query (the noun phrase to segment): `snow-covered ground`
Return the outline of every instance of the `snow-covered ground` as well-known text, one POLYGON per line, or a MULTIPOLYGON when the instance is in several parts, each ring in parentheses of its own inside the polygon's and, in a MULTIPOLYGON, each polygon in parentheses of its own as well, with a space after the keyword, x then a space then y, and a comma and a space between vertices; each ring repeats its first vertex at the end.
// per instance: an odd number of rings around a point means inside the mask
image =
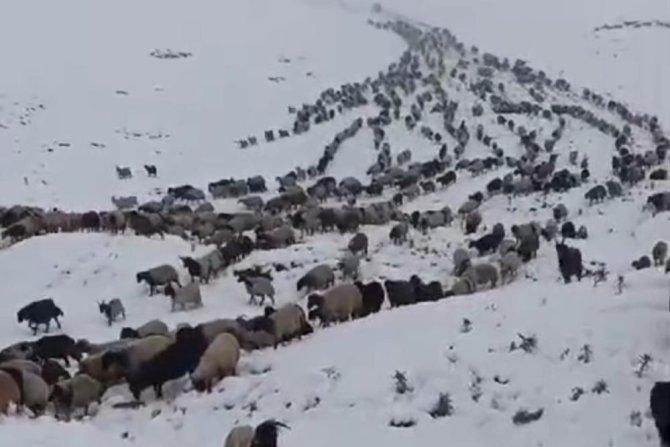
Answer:
MULTIPOLYGON (((586 263, 605 262, 609 280, 595 287, 590 278, 565 286, 559 278, 554 247, 546 242, 513 284, 467 296, 391 310, 325 329, 283 348, 243 354, 238 377, 226 378, 210 396, 178 391, 186 381, 171 384, 168 401, 155 401, 149 392, 146 407, 135 410, 111 408, 130 397, 124 385, 109 390, 95 416, 66 424, 51 417, 0 416, 0 438, 25 447, 74 446, 220 446, 232 426, 276 417, 292 427, 280 435, 280 446, 385 445, 391 447, 441 442, 462 446, 654 446, 658 443, 653 422, 647 415, 649 390, 654 381, 669 378, 667 353, 670 348, 668 279, 660 268, 634 272, 629 262, 649 252, 658 239, 670 239, 668 215, 642 212, 646 195, 663 187, 645 181, 619 199, 588 207, 583 192, 609 176, 613 139, 573 119, 556 148, 562 168, 571 149, 589 156, 592 182, 564 194, 532 195, 509 202, 501 195, 483 203, 484 225, 547 221, 555 204, 565 202, 576 225, 588 227, 589 239, 569 242, 581 249, 586 263), (440 419, 429 415, 441 392, 450 396, 454 412, 440 419), (540 420, 519 427, 512 420, 520 409, 544 411, 540 420), (538 341, 533 352, 509 348, 522 334, 538 341), (412 390, 398 394, 394 373, 404 373, 412 390), (410 428, 391 427, 390 421, 414 421, 410 428), (640 371, 640 358, 647 353, 654 360, 640 371), (626 278, 622 294, 616 292, 617 275, 626 278)), ((303 135, 242 150, 233 141, 292 124, 286 107, 314 101, 323 89, 375 75, 400 57, 406 46, 397 35, 367 25, 373 1, 343 0, 118 1, 109 3, 29 0, 13 4, 0 17, 0 46, 3 56, 0 84, 0 205, 27 204, 74 210, 111 208, 110 196, 135 194, 146 200, 171 184, 190 183, 200 187, 220 178, 263 174, 269 181, 295 167, 315 164, 325 143, 360 114, 352 111, 303 135), (154 49, 191 53, 190 57, 163 60, 149 55, 154 49), (116 177, 115 164, 132 167, 135 178, 123 182, 116 177), (147 178, 141 167, 146 163, 158 166, 158 179, 147 178)), ((664 0, 579 2, 454 0, 383 0, 383 13, 450 29, 465 43, 512 59, 521 57, 553 78, 564 76, 580 93, 582 85, 624 101, 634 110, 658 115, 663 124, 670 122, 670 61, 664 54, 670 31, 667 27, 594 31, 597 26, 631 20, 670 20, 670 10, 664 0)), ((0 346, 32 338, 28 329, 16 323, 15 311, 33 299, 50 296, 64 309, 63 332, 99 342, 117 338, 121 324, 108 327, 96 308, 99 300, 119 297, 126 304, 128 327, 159 317, 172 326, 259 312, 229 270, 203 289, 204 308, 172 314, 167 297, 147 297, 146 289, 135 282, 135 272, 162 263, 179 264, 178 256, 207 251, 175 237, 160 239, 88 233, 38 236, 0 251, 3 311, 0 315, 0 346)), ((465 241, 461 229, 455 226, 411 233, 411 243, 399 247, 388 243, 389 226, 361 228, 370 238, 371 252, 362 265, 363 278, 407 279, 412 273, 451 286, 452 252, 465 241)), ((295 280, 316 263, 336 264, 350 236, 333 233, 306 237, 290 248, 255 252, 236 267, 293 263, 298 267, 274 273, 277 304, 302 300, 295 290, 295 280)), ((402 211, 455 208, 501 172, 489 172, 475 178, 463 172, 454 186, 405 204, 402 211)), ((361 179, 376 156, 368 131, 343 145, 328 171, 338 179, 351 174, 361 179)), ((411 146, 415 161, 431 159, 438 148, 400 125, 388 129, 394 153, 411 146)), ((511 155, 522 150, 489 111, 478 120, 511 155)), ((459 101, 472 101, 456 81, 446 80, 449 95, 459 101)), ((635 151, 654 149, 648 136, 635 130, 635 151)), ((467 157, 484 156, 489 149, 474 140, 468 147, 467 157)), ((216 201, 219 209, 236 209, 235 200, 216 201)), ((582 104, 578 96, 560 97, 563 103, 582 104)), ((470 117, 470 104, 464 103, 457 116, 470 117)), ((547 122, 539 130, 544 138, 555 126, 547 122)), ((621 126, 619 117, 603 113, 609 121, 621 126)), ((427 123, 438 129, 439 120, 427 117, 427 123)), ((510 95, 528 96, 521 88, 510 95)))

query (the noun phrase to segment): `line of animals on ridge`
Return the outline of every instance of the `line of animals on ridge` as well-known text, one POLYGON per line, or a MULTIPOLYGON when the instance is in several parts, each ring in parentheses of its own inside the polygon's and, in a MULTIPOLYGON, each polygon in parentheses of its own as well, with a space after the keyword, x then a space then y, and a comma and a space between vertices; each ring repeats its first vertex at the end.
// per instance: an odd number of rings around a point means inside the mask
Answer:
MULTIPOLYGON (((649 151, 643 155, 631 153, 625 146, 630 140, 630 126, 626 125, 621 131, 599 119, 579 106, 571 107, 554 105, 556 114, 566 114, 586 121, 616 138, 615 146, 620 154, 612 159, 612 166, 615 173, 625 183, 633 184, 644 177, 644 170, 664 160, 669 143, 658 123, 657 118, 632 113, 623 105, 614 101, 605 102, 602 96, 585 88, 583 98, 618 115, 633 126, 648 127, 657 145, 656 151, 649 151)), ((435 69, 436 63, 430 52, 437 52, 438 70, 444 65, 444 50, 453 47, 463 56, 466 48, 447 29, 425 32, 404 22, 391 22, 375 25, 381 28, 393 30, 406 40, 410 48, 401 58, 400 63, 392 64, 387 73, 368 83, 375 93, 383 86, 391 91, 391 100, 377 92, 374 103, 382 107, 381 117, 388 115, 391 107, 396 107, 397 102, 393 88, 400 87, 406 92, 414 90, 414 78, 420 79, 417 59, 407 56, 413 51, 418 51, 426 60, 428 66, 435 69), (409 82, 409 87, 403 82, 409 82)), ((543 190, 549 184, 554 190, 563 191, 578 184, 578 177, 566 170, 556 173, 550 182, 537 182, 553 170, 553 160, 534 166, 530 163, 539 152, 533 133, 519 127, 518 131, 523 145, 530 151, 519 160, 506 157, 507 164, 522 174, 522 179, 515 183, 507 176, 503 179, 494 179, 487 188, 490 193, 499 191, 516 193, 543 190)), ((127 219, 138 233, 144 234, 147 226, 145 216, 98 215, 93 211, 86 219, 81 216, 69 216, 76 222, 71 222, 62 215, 46 226, 57 231, 72 228, 98 229, 102 227, 114 231, 123 230, 127 219)), ((220 190, 224 197, 244 195, 251 191, 265 191, 265 180, 256 176, 245 181, 223 180, 208 185, 213 195, 220 190)), ((165 204, 148 202, 141 211, 156 212, 161 211, 177 199, 192 201, 205 200, 204 192, 188 184, 168 189, 165 204)), ((524 63, 517 61, 511 69, 518 82, 524 84, 535 81, 537 90, 553 84, 542 71, 536 72, 524 63)), ((501 125, 513 124, 501 114, 510 113, 536 113, 531 104, 492 101, 495 95, 486 87, 483 93, 488 93, 495 109, 499 110, 498 120, 501 125)), ((362 189, 371 194, 380 194, 385 184, 377 179, 365 188, 357 180, 351 184, 325 190, 327 195, 343 191, 345 196, 354 196, 362 189)), ((449 132, 457 134, 460 150, 453 149, 458 160, 470 135, 462 124, 457 133, 451 131, 454 114, 453 107, 438 107, 439 102, 434 109, 445 114, 445 123, 449 132)), ((466 168, 474 173, 481 172, 481 167, 498 166, 502 153, 499 148, 493 147, 496 156, 486 160, 459 161, 457 168, 466 168)), ((303 193, 285 194, 268 203, 265 209, 272 212, 285 210, 286 203, 294 204, 304 200, 303 193)), ((436 161, 424 163, 420 170, 421 175, 428 177, 450 165, 444 143, 439 152, 441 165, 436 161)), ((283 189, 293 187, 299 179, 318 174, 297 169, 291 174, 278 178, 283 189)), ((414 176, 399 178, 395 172, 390 179, 403 186, 403 194, 410 198, 416 196, 414 176)), ((485 67, 504 71, 510 69, 510 64, 499 60, 496 56, 486 53, 481 57, 485 67)), ((23 237, 28 234, 40 232, 40 225, 18 225, 5 235, 11 237, 23 237), (33 228, 28 231, 25 226, 33 228)), ((382 126, 388 123, 384 120, 375 119, 367 122, 375 132, 375 145, 379 145, 384 138, 382 126)), ((333 101, 351 102, 344 86, 341 91, 324 91, 322 96, 333 97, 333 101)), ((670 193, 659 193, 661 197, 656 197, 655 208, 662 211, 670 207, 670 193)), ((428 92, 417 97, 417 110, 423 109, 425 103, 433 100, 433 95, 428 92)), ((667 171, 660 169, 650 173, 650 179, 657 180, 667 179, 667 171)), ((115 198, 115 203, 120 208, 137 205, 137 199, 131 196, 131 203, 123 204, 125 198, 115 198)), ((258 197, 249 197, 242 201, 253 209, 259 209, 258 197)), ((455 180, 455 173, 450 172, 437 180, 448 185, 455 180)), ((420 184, 426 193, 434 190, 434 183, 428 181, 420 184)), ((438 83, 434 96, 446 101, 444 91, 438 83)), ((316 186, 310 195, 321 200, 323 188, 316 186)), ((130 174, 130 169, 117 167, 117 175, 125 178, 130 174)), ((156 174, 156 167, 148 164, 145 168, 150 176, 156 174)), ((178 225, 168 227, 183 236, 185 230, 178 225)), ((479 50, 474 46, 470 52, 475 55, 474 61, 478 62, 479 50)), ((441 140, 441 135, 430 131, 431 139, 441 140)), ((344 136, 337 135, 332 145, 338 145, 344 136)), ((393 202, 402 201, 403 195, 396 195, 393 202)), ((412 113, 413 120, 421 119, 420 115, 412 113)), ((557 129, 555 139, 560 138, 562 131, 557 129)), ((569 89, 569 83, 559 82, 565 88, 569 89)), ((601 191, 592 191, 593 196, 598 196, 601 191)), ((470 86, 477 90, 480 83, 470 86)), ((481 141, 480 132, 478 127, 477 136, 481 141)), ((15 223, 16 219, 9 219, 9 223, 15 223)), ((360 118, 355 121, 360 128, 360 118)), ((608 184, 609 194, 614 195, 608 184)), ((570 153, 571 163, 575 161, 570 153)), ((327 146, 325 152, 331 153, 327 146)))

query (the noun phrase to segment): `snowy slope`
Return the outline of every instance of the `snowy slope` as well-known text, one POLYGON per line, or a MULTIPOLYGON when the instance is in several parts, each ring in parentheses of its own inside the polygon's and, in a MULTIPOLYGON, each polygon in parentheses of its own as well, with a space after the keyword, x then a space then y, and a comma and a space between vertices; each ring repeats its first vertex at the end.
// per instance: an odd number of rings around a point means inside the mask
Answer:
MULTIPOLYGON (((576 225, 589 228, 589 239, 569 242, 581 249, 586 263, 606 262, 609 280, 595 287, 590 279, 565 286, 559 279, 554 247, 547 243, 513 284, 468 296, 380 312, 364 319, 327 328, 286 347, 243 355, 238 377, 226 378, 211 395, 196 395, 185 380, 171 385, 167 403, 145 394, 146 407, 135 410, 111 408, 130 397, 124 385, 109 390, 96 416, 64 424, 51 417, 0 416, 0 437, 26 447, 75 446, 220 446, 232 426, 276 417, 292 427, 280 436, 280 446, 386 445, 390 447, 442 443, 464 446, 656 446, 656 431, 647 413, 649 390, 654 381, 668 378, 668 277, 659 269, 632 272, 631 260, 648 253, 657 240, 670 238, 667 215, 641 212, 646 196, 660 185, 645 181, 620 199, 589 207, 582 196, 587 189, 609 176, 612 139, 572 119, 557 149, 561 169, 570 149, 588 155, 594 180, 565 194, 516 198, 511 205, 502 195, 486 201, 482 209, 486 226, 548 220, 555 204, 565 202, 576 225), (451 395, 453 415, 435 419, 428 414, 441 392, 451 395), (543 408, 541 420, 521 427, 512 423, 515 412, 543 408), (532 354, 510 348, 520 335, 536 337, 537 347, 532 354), (398 395, 393 374, 403 371, 414 391, 398 395), (650 366, 638 374, 641 355, 653 357, 650 366), (391 420, 415 422, 410 428, 389 427, 391 420), (616 294, 616 276, 625 276, 624 293, 616 294), (600 380, 608 386, 600 395, 593 389, 600 380), (580 356, 587 344, 593 356, 580 356), (575 401, 576 387, 585 391, 575 401)), ((300 136, 240 151, 234 140, 292 124, 286 107, 313 101, 323 88, 361 80, 386 68, 406 47, 396 35, 367 26, 372 1, 264 0, 216 2, 211 0, 94 3, 77 0, 29 0, 11 6, 11 13, 0 16, 0 47, 4 56, 0 79, 0 204, 30 204, 74 210, 110 208, 109 196, 135 194, 146 200, 167 186, 186 182, 201 187, 222 177, 261 174, 271 180, 295 167, 313 164, 330 137, 368 109, 343 115, 300 136), (149 55, 154 49, 193 53, 184 59, 157 59, 149 55), (113 166, 129 165, 135 172, 133 180, 118 181, 113 166), (157 164, 159 179, 148 179, 141 170, 144 163, 157 164), (284 76, 284 82, 269 82, 268 76, 284 76)), ((657 114, 663 123, 670 123, 670 62, 661 57, 670 29, 650 28, 593 32, 596 26, 633 19, 669 20, 670 12, 662 0, 577 2, 456 0, 382 1, 383 13, 450 28, 463 42, 503 56, 520 57, 554 77, 563 76, 579 87, 588 86, 626 102, 633 110, 657 114)), ((30 300, 51 295, 64 309, 63 332, 97 341, 117 338, 121 325, 106 326, 95 302, 119 296, 127 306, 129 327, 157 317, 172 325, 259 312, 229 270, 203 289, 204 309, 173 313, 165 296, 147 297, 146 289, 135 282, 135 272, 192 253, 191 244, 169 236, 165 240, 101 234, 59 234, 36 237, 0 251, 3 311, 0 315, 0 346, 33 338, 26 327, 16 324, 15 311, 30 300)), ((453 283, 451 254, 465 239, 456 224, 427 233, 412 232, 409 246, 389 245, 389 226, 361 228, 370 237, 371 253, 362 263, 362 277, 404 279, 414 273, 447 286, 453 283)), ((306 237, 290 248, 254 253, 238 267, 294 263, 297 267, 274 275, 278 304, 300 301, 294 282, 316 263, 336 264, 350 236, 333 233, 306 237)), ((490 172, 474 178, 464 173, 455 185, 402 206, 404 212, 455 207, 501 172, 490 172)), ((376 157, 369 132, 345 143, 329 169, 329 175, 362 177, 376 157)), ((438 148, 400 125, 388 129, 394 153, 411 146, 415 162, 431 159, 438 148)), ((495 115, 488 112, 478 120, 511 155, 522 153, 514 136, 495 124, 495 115)), ((458 117, 470 117, 471 96, 455 82, 447 81, 450 95, 464 103, 458 117)), ((635 131, 635 151, 653 149, 648 135, 635 131)), ((485 156, 489 149, 475 141, 468 146, 467 157, 485 156)), ((234 199, 215 202, 218 209, 237 210, 234 199)), ((539 130, 545 138, 554 127, 548 123, 539 130)), ((623 121, 608 113, 606 118, 620 127, 623 121)), ((427 117, 426 123, 438 129, 439 120, 427 117)), ((582 104, 577 95, 560 101, 582 104)), ((194 246, 196 256, 210 247, 194 246)))

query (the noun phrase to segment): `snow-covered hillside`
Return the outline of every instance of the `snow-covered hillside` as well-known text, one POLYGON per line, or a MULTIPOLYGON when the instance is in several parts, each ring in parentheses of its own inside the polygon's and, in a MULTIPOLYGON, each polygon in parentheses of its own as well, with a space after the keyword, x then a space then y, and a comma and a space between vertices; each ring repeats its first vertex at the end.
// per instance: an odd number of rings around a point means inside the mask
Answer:
MULTIPOLYGON (((629 21, 670 21, 670 10, 664 0, 579 2, 454 0, 384 0, 378 9, 372 0, 228 0, 86 2, 81 0, 28 0, 11 5, 0 17, 0 48, 4 57, 0 80, 0 206, 27 205, 76 211, 112 209, 111 196, 136 195, 141 202, 161 199, 167 187, 188 183, 205 190, 209 181, 260 174, 269 182, 265 200, 278 194, 275 177, 316 164, 327 142, 356 119, 378 116, 369 91, 369 105, 340 113, 305 133, 265 143, 264 130, 292 129, 294 117, 287 108, 315 102, 322 90, 375 77, 398 60, 408 45, 399 35, 370 24, 398 18, 421 28, 447 27, 464 43, 466 56, 448 49, 441 84, 450 100, 460 103, 454 122, 466 121, 471 135, 464 158, 490 157, 493 149, 475 137, 477 126, 512 158, 525 154, 517 134, 499 123, 489 103, 481 100, 451 70, 476 80, 479 61, 470 46, 513 60, 519 57, 554 80, 565 77, 572 85, 570 93, 551 86, 542 92, 545 110, 553 104, 580 106, 621 130, 627 123, 617 114, 581 97, 586 87, 639 113, 658 116, 662 128, 670 122, 670 61, 665 54, 670 28, 652 25, 596 29, 629 21), (120 181, 114 166, 130 166, 134 178, 120 181), (260 144, 241 149, 235 141, 256 135, 260 144), (144 164, 156 164, 158 178, 145 176, 144 164), (473 118, 472 107, 483 103, 483 114, 473 118)), ((614 137, 568 115, 555 144, 556 169, 581 170, 567 160, 572 150, 587 158, 590 177, 580 186, 561 192, 487 196, 479 208, 484 222, 476 234, 465 236, 460 221, 423 232, 411 228, 408 242, 397 246, 388 239, 392 223, 360 226, 370 240, 370 251, 360 264, 363 280, 406 279, 415 274, 449 288, 455 283, 452 254, 500 222, 507 228, 534 220, 544 225, 557 203, 565 204, 576 227, 586 226, 589 237, 567 241, 581 250, 585 268, 594 272, 605 266, 607 281, 595 284, 592 276, 566 285, 560 277, 553 243, 543 240, 536 259, 523 265, 515 282, 468 295, 392 309, 386 303, 380 313, 328 327, 280 348, 243 352, 237 376, 224 379, 211 394, 196 394, 186 378, 167 384, 165 401, 144 393, 145 406, 134 409, 113 407, 132 398, 124 384, 110 388, 92 416, 70 422, 56 421, 50 412, 42 416, 0 415, 0 438, 25 447, 74 446, 221 446, 231 427, 276 418, 292 427, 280 433, 279 446, 385 445, 390 447, 442 443, 471 447, 506 446, 658 446, 657 432, 648 411, 651 384, 668 378, 670 341, 669 280, 661 267, 635 271, 630 265, 660 240, 670 241, 668 212, 654 215, 643 207, 649 194, 668 190, 663 181, 643 180, 619 196, 590 206, 583 194, 613 176, 614 137), (523 425, 514 422, 520 411, 541 412, 539 419, 523 425), (433 411, 441 397, 443 406, 440 416, 433 411)), ((99 342, 117 339, 122 326, 137 326, 156 317, 170 325, 260 314, 232 270, 259 265, 272 270, 277 305, 305 301, 295 282, 317 263, 338 264, 352 235, 333 232, 300 235, 296 244, 274 250, 257 250, 202 287, 204 308, 171 313, 169 299, 160 294, 151 298, 135 278, 136 272, 169 262, 187 279, 178 257, 203 255, 214 247, 172 236, 149 238, 123 233, 83 232, 42 234, 0 249, 3 310, 0 314, 0 347, 35 338, 15 312, 30 301, 51 296, 63 310, 62 333, 99 342), (127 321, 107 326, 96 302, 119 297, 127 309, 127 321)), ((426 162, 437 156, 440 145, 420 135, 422 124, 443 133, 451 155, 457 143, 443 128, 442 115, 425 112, 415 131, 408 131, 403 120, 413 99, 403 99, 401 118, 385 128, 393 161, 404 148, 411 148, 413 162, 426 162)), ((513 170, 506 165, 474 175, 460 168, 457 183, 405 202, 399 209, 407 214, 450 206, 454 211, 473 194, 513 170)), ((341 145, 325 173, 339 180, 350 175, 369 185, 368 169, 379 157, 367 125, 341 145)), ((533 94, 508 71, 499 71, 491 80, 508 100, 534 102, 533 94)), ((514 114, 515 124, 537 132, 539 145, 553 138, 559 118, 514 114)), ((630 149, 638 155, 656 149, 647 122, 631 129, 630 149)), ((217 211, 242 211, 236 199, 212 200, 217 211)), ((358 206, 393 198, 397 190, 387 186, 382 198, 361 195, 358 206)), ((342 207, 333 197, 321 206, 342 207)), ((653 169, 670 167, 666 159, 653 169)))

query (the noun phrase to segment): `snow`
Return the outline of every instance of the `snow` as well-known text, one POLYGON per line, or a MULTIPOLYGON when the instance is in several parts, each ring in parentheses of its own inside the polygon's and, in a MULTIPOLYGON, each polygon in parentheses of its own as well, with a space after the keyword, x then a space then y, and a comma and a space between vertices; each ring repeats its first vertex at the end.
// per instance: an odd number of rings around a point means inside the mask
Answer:
MULTIPOLYGON (((395 309, 323 329, 285 347, 244 354, 236 377, 225 378, 210 395, 194 393, 185 380, 170 384, 166 402, 145 393, 146 406, 135 410, 112 408, 130 397, 125 385, 109 389, 95 415, 67 423, 54 420, 50 414, 33 419, 25 415, 0 416, 0 436, 24 447, 75 446, 220 446, 231 427, 275 417, 292 427, 280 435, 281 446, 385 445, 390 447, 442 443, 472 447, 507 446, 658 446, 656 431, 647 409, 652 382, 668 378, 668 279, 660 268, 634 272, 629 262, 649 252, 656 240, 669 238, 667 215, 641 211, 647 195, 664 187, 644 181, 621 198, 589 207, 582 196, 589 187, 609 177, 613 140, 576 120, 568 120, 566 135, 556 147, 562 169, 570 149, 588 155, 593 181, 566 194, 488 199, 482 207, 485 225, 547 221, 555 204, 565 203, 576 226, 586 225, 590 238, 569 243, 581 249, 586 263, 605 262, 609 281, 595 286, 590 278, 566 286, 559 280, 554 247, 548 242, 513 283, 472 295, 395 309), (428 415, 441 392, 451 396, 453 415, 435 419, 428 415), (540 420, 520 427, 511 422, 516 411, 544 409, 540 420), (509 350, 520 334, 537 339, 536 351, 509 350), (405 374, 413 391, 397 394, 393 377, 397 370, 405 374), (648 353, 654 360, 638 375, 640 357, 648 353), (407 429, 388 426, 392 419, 416 423, 407 429), (580 361, 580 352, 588 344, 593 358, 580 361), (626 278, 621 295, 615 287, 618 274, 626 278), (608 385, 601 395, 592 390, 600 380, 608 385), (570 400, 577 386, 585 392, 576 401, 570 400), (639 426, 630 422, 635 411, 641 414, 639 426)), ((158 196, 157 190, 185 182, 201 187, 220 178, 263 174, 269 181, 296 167, 314 164, 332 135, 369 109, 347 113, 300 136, 243 150, 236 148, 235 139, 292 125, 287 106, 313 101, 322 89, 371 77, 397 59, 405 48, 401 38, 366 24, 373 1, 341 0, 120 1, 94 4, 78 0, 24 0, 0 17, 0 47, 4 58, 0 78, 0 201, 74 210, 110 208, 110 196, 135 194, 143 200, 158 196), (157 49, 193 53, 184 59, 157 59, 148 54, 157 49), (131 166, 134 179, 117 180, 114 165, 131 166), (141 168, 145 162, 158 165, 158 179, 147 178, 141 168), (285 82, 269 82, 268 76, 284 76, 285 82)), ((385 14, 451 29, 461 41, 499 55, 525 59, 532 66, 572 81, 575 93, 587 86, 628 103, 633 110, 658 115, 662 123, 670 122, 670 61, 662 56, 669 29, 660 28, 593 31, 596 26, 628 20, 670 20, 670 11, 662 0, 576 2, 455 0, 381 1, 385 14)), ((51 296, 64 311, 62 333, 95 341, 116 339, 121 328, 159 317, 171 326, 258 313, 230 269, 203 288, 204 308, 173 313, 165 296, 148 297, 146 287, 136 283, 135 272, 164 263, 179 266, 179 256, 201 254, 211 249, 175 238, 149 239, 135 236, 80 233, 39 236, 0 250, 3 311, 0 315, 0 346, 34 338, 26 326, 16 324, 15 311, 33 299, 51 296), (127 320, 108 327, 97 309, 98 300, 120 297, 128 310, 127 320)), ((389 226, 361 228, 370 237, 370 254, 362 263, 362 277, 404 279, 413 274, 451 286, 452 252, 467 241, 457 224, 423 233, 412 231, 410 245, 394 246, 388 242, 389 226)), ((337 264, 351 235, 327 234, 305 237, 292 247, 252 254, 234 268, 295 264, 295 269, 273 273, 277 304, 305 301, 295 291, 295 281, 317 263, 337 264)), ((455 208, 501 172, 495 171, 472 177, 460 170, 457 184, 404 205, 402 211, 455 208)), ((329 175, 362 177, 376 157, 368 131, 344 144, 329 169, 329 175)), ((414 162, 431 159, 438 148, 400 125, 388 129, 394 153, 411 146, 414 162)), ((480 121, 510 154, 522 150, 488 110, 480 121)), ((450 96, 462 102, 456 121, 470 116, 471 95, 456 82, 446 80, 450 96)), ((653 149, 649 135, 634 129, 636 151, 653 149)), ((489 149, 475 141, 468 146, 466 157, 487 155, 489 149)), ((234 199, 216 202, 217 209, 239 209, 234 199)), ((556 125, 543 123, 540 142, 556 125)), ((577 94, 560 101, 583 104, 577 94)), ((528 97, 520 88, 509 93, 515 98, 528 97)), ((621 126, 619 117, 604 113, 607 120, 621 126)), ((440 121, 427 118, 427 123, 437 129, 440 121)))

